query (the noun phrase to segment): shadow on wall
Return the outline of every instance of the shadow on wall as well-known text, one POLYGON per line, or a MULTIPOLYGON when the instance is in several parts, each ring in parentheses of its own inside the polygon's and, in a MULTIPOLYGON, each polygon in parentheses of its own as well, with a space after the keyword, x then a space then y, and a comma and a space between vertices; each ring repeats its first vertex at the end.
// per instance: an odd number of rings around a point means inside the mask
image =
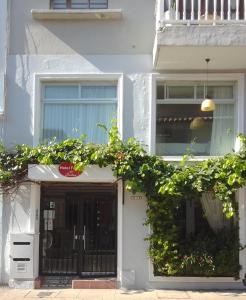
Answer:
POLYGON ((32 80, 32 76, 29 67, 29 57, 27 56, 18 55, 13 57, 8 66, 7 83, 7 99, 5 109, 6 109, 5 128, 5 143, 7 147, 13 147, 17 144, 22 144, 24 143, 32 145, 33 143, 33 135, 32 128, 33 112, 32 96, 33 86, 34 80, 32 80))
POLYGON ((130 54, 152 54, 153 44, 155 32, 155 23, 154 16, 155 0, 148 1, 136 0, 134 1, 128 0, 122 1, 112 1, 111 7, 122 9, 123 13, 123 18, 119 20, 101 20, 81 21, 71 20, 33 21, 28 14, 22 19, 26 22, 25 29, 25 34, 28 40, 28 48, 18 45, 13 40, 13 44, 22 51, 31 50, 27 53, 38 54, 73 54, 74 52, 81 55, 130 54))

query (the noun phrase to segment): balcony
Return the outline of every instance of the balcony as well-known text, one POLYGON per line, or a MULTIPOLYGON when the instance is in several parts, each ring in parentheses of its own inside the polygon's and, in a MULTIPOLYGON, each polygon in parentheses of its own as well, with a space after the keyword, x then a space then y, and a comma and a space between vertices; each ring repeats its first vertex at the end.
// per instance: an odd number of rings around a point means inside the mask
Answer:
POLYGON ((246 0, 157 0, 156 11, 156 34, 153 54, 154 62, 154 68, 158 70, 180 70, 184 69, 197 70, 204 69, 204 57, 211 57, 211 68, 215 70, 221 70, 241 69, 246 68, 246 60, 244 59, 246 51, 246 0))

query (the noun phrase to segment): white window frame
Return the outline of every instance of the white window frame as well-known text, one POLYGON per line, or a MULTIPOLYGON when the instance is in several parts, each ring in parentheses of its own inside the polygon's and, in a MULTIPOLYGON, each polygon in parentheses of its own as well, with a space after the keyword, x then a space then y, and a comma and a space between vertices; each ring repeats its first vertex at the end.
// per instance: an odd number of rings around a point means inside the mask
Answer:
MULTIPOLYGON (((240 279, 236 280, 232 277, 203 277, 169 276, 155 276, 153 265, 150 258, 148 259, 149 263, 149 281, 157 284, 161 284, 162 288, 175 288, 181 284, 187 288, 193 288, 195 283, 197 288, 204 288, 204 285, 209 284, 215 284, 221 288, 226 288, 230 287, 237 288, 243 286, 242 281, 246 272, 246 249, 239 252, 239 262, 242 267, 239 273, 240 279)), ((151 154, 155 154, 156 137, 156 88, 159 81, 198 81, 196 80, 206 81, 206 74, 152 74, 150 81, 151 90, 150 101, 150 114, 151 118, 150 122, 149 143, 149 151, 151 154)), ((234 95, 236 111, 235 118, 237 122, 236 125, 235 132, 245 134, 244 121, 245 114, 244 112, 246 107, 245 102, 245 75, 241 73, 231 73, 225 74, 215 73, 213 74, 209 74, 209 81, 232 81, 236 82, 236 87, 234 90, 234 95)), ((246 244, 246 188, 241 188, 238 192, 236 196, 238 200, 239 210, 239 238, 242 245, 246 244)), ((183 158, 179 156, 176 157, 172 156, 172 157, 163 156, 162 158, 167 161, 179 161, 183 158)), ((190 159, 194 161, 200 161, 211 158, 211 156, 203 157, 197 157, 190 159)), ((240 148, 240 143, 238 138, 235 144, 235 149, 237 152, 240 148)), ((149 233, 151 233, 150 225, 149 227, 149 233)))
POLYGON ((105 83, 110 84, 115 84, 117 87, 117 124, 120 136, 123 137, 123 122, 122 118, 123 110, 123 73, 105 73, 103 74, 35 74, 34 94, 33 101, 34 112, 33 117, 32 124, 33 146, 37 146, 41 142, 42 134, 42 126, 43 122, 42 117, 42 112, 43 86, 50 84, 59 84, 63 85, 70 84, 81 84, 90 82, 93 86, 94 85, 105 83))
MULTIPOLYGON (((201 73, 197 74, 152 74, 151 81, 151 86, 152 94, 151 92, 150 111, 151 119, 150 123, 149 146, 149 151, 152 155, 156 153, 156 108, 157 100, 156 89, 158 82, 167 81, 171 81, 176 82, 181 84, 185 82, 189 82, 202 81, 206 82, 206 73, 200 74, 201 73)), ((223 82, 228 81, 235 82, 236 88, 234 88, 235 114, 235 132, 236 134, 245 132, 244 127, 244 120, 243 122, 245 105, 244 96, 244 74, 231 73, 225 74, 213 73, 215 74, 209 74, 209 82, 214 81, 217 83, 220 82, 223 84, 223 82)), ((162 156, 163 159, 167 161, 181 161, 183 156, 162 156)), ((192 161, 200 161, 208 159, 214 156, 195 156, 190 159, 192 161)), ((240 148, 240 144, 239 139, 236 139, 236 142, 234 148, 237 152, 240 148)), ((177 99, 183 103, 192 103, 192 99, 186 99, 185 98, 183 102, 182 99, 177 99)), ((171 102, 169 101, 165 101, 165 105, 171 102)), ((195 99, 196 103, 196 104, 200 102, 195 99)))

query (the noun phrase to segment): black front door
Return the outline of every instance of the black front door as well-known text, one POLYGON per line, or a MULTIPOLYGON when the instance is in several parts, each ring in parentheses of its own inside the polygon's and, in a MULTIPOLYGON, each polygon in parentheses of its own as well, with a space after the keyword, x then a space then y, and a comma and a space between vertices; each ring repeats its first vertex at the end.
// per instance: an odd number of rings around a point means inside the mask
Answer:
POLYGON ((116 190, 112 188, 105 189, 101 189, 97 186, 90 190, 73 191, 68 188, 61 191, 53 186, 43 190, 41 202, 41 225, 40 262, 40 273, 43 275, 78 275, 81 277, 97 277, 116 276, 116 252, 117 238, 116 234, 117 230, 117 211, 116 190))

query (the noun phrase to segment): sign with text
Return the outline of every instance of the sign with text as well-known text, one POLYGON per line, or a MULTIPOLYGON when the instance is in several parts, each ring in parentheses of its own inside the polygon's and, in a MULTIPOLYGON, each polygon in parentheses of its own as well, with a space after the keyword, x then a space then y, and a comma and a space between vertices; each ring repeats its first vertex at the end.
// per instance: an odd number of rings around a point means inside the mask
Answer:
POLYGON ((73 164, 69 162, 62 162, 59 166, 59 170, 60 174, 61 174, 66 177, 76 177, 80 175, 81 173, 80 171, 76 171, 73 164))

